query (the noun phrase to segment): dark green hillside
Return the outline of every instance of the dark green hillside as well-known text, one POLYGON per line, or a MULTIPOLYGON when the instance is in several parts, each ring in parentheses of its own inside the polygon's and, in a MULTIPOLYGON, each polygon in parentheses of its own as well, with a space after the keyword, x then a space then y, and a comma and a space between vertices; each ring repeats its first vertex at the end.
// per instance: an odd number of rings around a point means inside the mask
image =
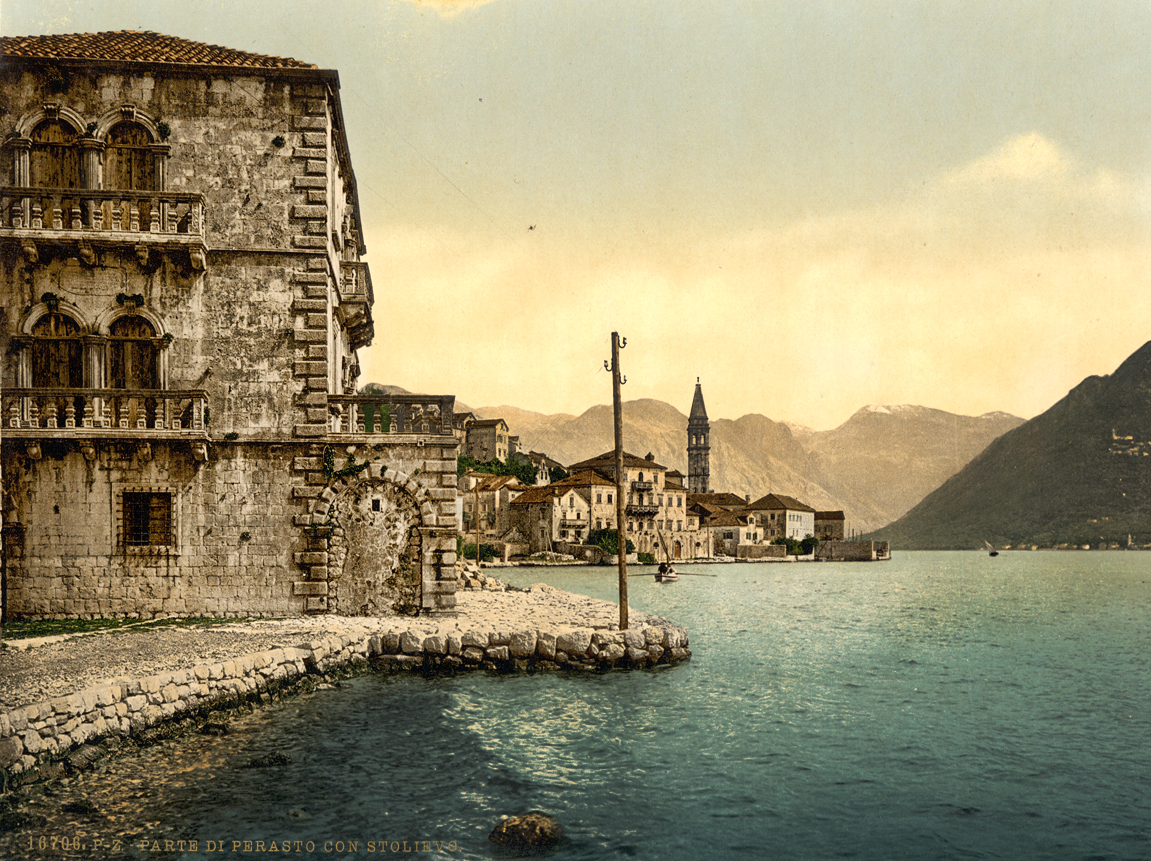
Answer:
POLYGON ((1045 413, 996 439, 976 458, 897 521, 875 533, 875 537, 890 540, 895 547, 910 549, 976 548, 986 539, 997 546, 1031 544, 1047 547, 1060 544, 1127 543, 1129 534, 1135 544, 1151 544, 1151 346, 1148 342, 1108 377, 1089 377, 1045 413))

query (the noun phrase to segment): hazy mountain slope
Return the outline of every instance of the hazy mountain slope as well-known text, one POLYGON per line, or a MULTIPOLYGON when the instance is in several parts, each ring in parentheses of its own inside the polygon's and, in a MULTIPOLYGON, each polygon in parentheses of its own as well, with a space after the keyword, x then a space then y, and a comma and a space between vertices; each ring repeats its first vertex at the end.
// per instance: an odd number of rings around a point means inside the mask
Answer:
MULTIPOLYGON (((891 520, 869 510, 866 502, 847 500, 829 491, 823 484, 818 462, 794 439, 788 426, 758 415, 749 415, 737 420, 713 419, 711 435, 711 488, 754 498, 773 491, 795 496, 820 509, 852 509, 863 513, 856 529, 874 528, 891 520)), ((567 465, 601 454, 614 446, 612 408, 601 404, 576 417, 551 416, 542 421, 538 413, 526 413, 528 424, 521 426, 508 416, 517 414, 507 407, 478 409, 477 413, 488 417, 503 416, 526 448, 543 452, 567 465)), ((686 474, 686 415, 662 401, 647 399, 624 403, 624 448, 640 456, 652 453, 658 463, 686 474)))
POLYGON ((866 406, 835 430, 805 433, 803 443, 816 458, 829 490, 860 508, 860 512, 888 522, 901 516, 949 477, 957 472, 997 437, 1023 423, 1021 418, 998 412, 977 417, 961 416, 924 406, 866 406))
POLYGON ((1096 544, 1102 541, 1126 542, 1129 533, 1137 543, 1151 542, 1151 346, 1148 342, 1109 377, 1089 377, 1046 412, 1000 437, 953 477, 878 535, 903 548, 976 548, 984 539, 996 544, 1096 544))
POLYGON ((545 414, 506 405, 495 407, 483 407, 472 410, 478 417, 486 419, 502 418, 508 423, 510 434, 521 436, 521 443, 526 450, 537 450, 534 445, 530 447, 523 441, 527 438, 537 438, 554 425, 565 423, 577 418, 569 414, 545 414))

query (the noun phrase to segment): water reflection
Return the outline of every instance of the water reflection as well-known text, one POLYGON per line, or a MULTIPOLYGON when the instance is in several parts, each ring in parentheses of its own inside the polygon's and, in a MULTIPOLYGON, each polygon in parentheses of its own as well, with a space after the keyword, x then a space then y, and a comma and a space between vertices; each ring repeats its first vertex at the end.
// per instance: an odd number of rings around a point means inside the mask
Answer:
MULTIPOLYGON (((0 838, 0 856, 33 857, 211 858, 207 843, 226 845, 228 858, 268 858, 270 842, 291 847, 290 857, 361 858, 405 841, 423 858, 493 858, 486 834, 501 816, 538 808, 558 814, 569 838, 557 857, 578 858, 1009 858, 1145 857, 1151 763, 1145 740, 1151 732, 1150 554, 910 554, 882 564, 717 566, 718 578, 688 578, 660 587, 637 578, 629 585, 633 607, 687 624, 692 636, 693 660, 675 667, 584 676, 366 677, 232 721, 229 736, 188 738, 111 762, 37 803, 46 824, 0 838), (31 833, 120 835, 128 845, 121 856, 64 851, 27 855, 16 842, 31 833), (243 768, 253 757, 283 752, 292 761, 276 768, 243 768), (164 840, 198 840, 198 851, 166 849, 164 840), (68 813, 65 804, 93 804, 92 813, 68 813)), ((615 571, 527 571, 521 583, 540 581, 603 598, 614 598, 615 571)))

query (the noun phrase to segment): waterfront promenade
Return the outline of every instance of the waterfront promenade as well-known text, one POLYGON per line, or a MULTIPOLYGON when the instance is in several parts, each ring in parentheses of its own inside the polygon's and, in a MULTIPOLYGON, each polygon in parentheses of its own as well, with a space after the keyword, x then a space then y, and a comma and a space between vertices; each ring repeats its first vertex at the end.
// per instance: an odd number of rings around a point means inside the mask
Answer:
POLYGON ((352 617, 319 616, 246 621, 208 626, 165 626, 13 641, 0 654, 0 768, 11 777, 40 770, 68 757, 70 752, 105 738, 133 734, 169 721, 205 716, 210 710, 263 697, 270 691, 312 675, 320 678, 351 663, 373 661, 379 668, 437 672, 483 669, 498 671, 592 670, 617 666, 634 667, 689 658, 687 631, 665 620, 630 611, 628 632, 619 632, 619 605, 538 584, 526 590, 509 590, 490 582, 488 588, 461 590, 455 609, 422 616, 352 617))

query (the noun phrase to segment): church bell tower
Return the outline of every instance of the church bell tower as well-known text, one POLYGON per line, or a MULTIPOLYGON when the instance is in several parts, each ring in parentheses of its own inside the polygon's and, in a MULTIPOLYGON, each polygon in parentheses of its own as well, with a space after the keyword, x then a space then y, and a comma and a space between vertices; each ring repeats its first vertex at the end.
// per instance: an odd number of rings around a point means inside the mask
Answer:
POLYGON ((687 426, 688 443, 687 447, 688 463, 688 493, 709 493, 709 454, 710 450, 709 439, 710 428, 702 393, 698 377, 687 426))

